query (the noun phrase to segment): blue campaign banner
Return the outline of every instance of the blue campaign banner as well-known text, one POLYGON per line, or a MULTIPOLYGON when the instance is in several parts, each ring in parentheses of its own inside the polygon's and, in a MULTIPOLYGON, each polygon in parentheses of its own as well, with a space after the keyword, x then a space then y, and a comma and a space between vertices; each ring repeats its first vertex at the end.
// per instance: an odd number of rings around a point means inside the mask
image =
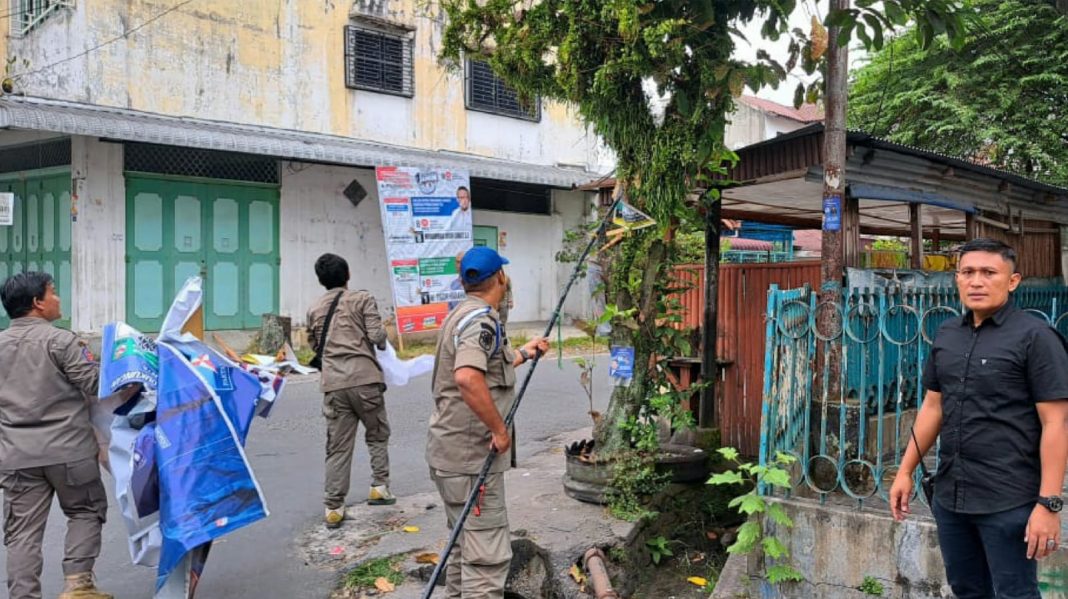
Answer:
POLYGON ((236 366, 228 359, 199 340, 185 342, 175 342, 169 343, 182 354, 212 388, 220 400, 226 415, 234 426, 243 446, 246 439, 254 416, 261 391, 260 381, 255 375, 236 366))
POLYGON ((449 217, 460 207, 455 197, 412 197, 411 200, 413 218, 428 217, 449 217))
POLYGON ((831 195, 824 198, 823 203, 823 211, 824 215, 823 222, 823 230, 830 231, 839 231, 841 228, 841 195, 831 195))
POLYGON ((100 360, 100 377, 99 394, 101 398, 111 395, 124 386, 139 382, 149 389, 155 389, 157 385, 159 365, 155 342, 135 329, 121 322, 108 324, 104 327, 100 360))
POLYGON ((262 493, 247 461, 238 432, 223 407, 221 401, 198 371, 179 350, 166 343, 159 343, 160 368, 155 447, 160 489, 160 523, 163 538, 156 587, 158 591, 191 550, 268 516, 262 493))

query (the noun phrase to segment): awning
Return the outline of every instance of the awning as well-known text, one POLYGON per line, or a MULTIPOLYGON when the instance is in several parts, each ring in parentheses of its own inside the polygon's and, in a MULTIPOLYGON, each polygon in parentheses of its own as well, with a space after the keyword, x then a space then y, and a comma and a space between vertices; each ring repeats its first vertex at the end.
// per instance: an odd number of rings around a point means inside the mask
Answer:
POLYGON ((129 141, 264 155, 287 159, 364 167, 385 166, 430 166, 468 170, 472 177, 537 184, 569 189, 599 175, 585 170, 528 164, 445 151, 423 150, 337 136, 184 117, 176 117, 125 109, 37 98, 7 96, 0 99, 0 127, 129 141))

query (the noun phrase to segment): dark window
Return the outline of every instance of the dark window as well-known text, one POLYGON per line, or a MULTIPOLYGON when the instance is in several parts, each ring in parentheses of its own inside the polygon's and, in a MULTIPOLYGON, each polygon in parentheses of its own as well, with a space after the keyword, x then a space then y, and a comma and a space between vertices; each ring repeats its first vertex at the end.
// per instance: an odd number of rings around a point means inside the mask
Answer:
POLYGON ((490 179, 472 178, 471 183, 471 200, 474 210, 487 210, 548 215, 552 213, 551 188, 541 185, 503 181, 490 179))
POLYGON ((211 150, 142 143, 125 143, 124 148, 124 168, 125 172, 149 173, 276 184, 280 182, 277 158, 273 157, 211 150))
POLYGON ((520 101, 516 92, 494 73, 489 65, 483 61, 469 60, 467 72, 467 108, 512 117, 536 121, 540 121, 540 98, 535 97, 528 106, 520 101))
POLYGON ((345 53, 346 87, 388 93, 411 97, 413 93, 412 42, 407 34, 390 34, 375 30, 352 26, 345 26, 345 53))
POLYGON ((38 143, 4 148, 0 151, 0 173, 5 173, 38 169, 50 167, 71 165, 71 142, 69 138, 65 138, 38 143))

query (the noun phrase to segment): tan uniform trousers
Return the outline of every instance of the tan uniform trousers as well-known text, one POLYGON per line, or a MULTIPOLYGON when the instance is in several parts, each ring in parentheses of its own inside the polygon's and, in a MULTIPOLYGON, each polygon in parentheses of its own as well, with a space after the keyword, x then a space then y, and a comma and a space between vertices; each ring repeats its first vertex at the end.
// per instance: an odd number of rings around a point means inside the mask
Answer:
POLYGON ((39 599, 43 596, 40 581, 43 564, 42 548, 46 524, 52 503, 53 495, 57 496, 61 509, 68 519, 62 568, 65 576, 92 571, 101 548, 101 531, 106 519, 107 501, 96 456, 76 462, 2 472, 0 484, 4 492, 4 543, 7 549, 7 585, 10 599, 39 599))
MULTIPOLYGON (((488 476, 478 507, 468 517, 456 545, 450 554, 446 570, 447 599, 502 599, 512 556, 509 527, 507 516, 504 477, 504 473, 493 473, 488 476)), ((477 477, 476 475, 460 474, 431 469, 431 476, 443 501, 450 530, 461 513, 477 477)))
POLYGON ((375 383, 348 388, 328 393, 324 397, 323 413, 327 422, 325 493, 324 500, 326 508, 335 509, 343 506, 350 487, 350 479, 354 446, 358 426, 361 422, 365 428, 365 440, 368 448, 374 486, 389 485, 389 467, 388 442, 391 432, 385 407, 382 384, 375 383))

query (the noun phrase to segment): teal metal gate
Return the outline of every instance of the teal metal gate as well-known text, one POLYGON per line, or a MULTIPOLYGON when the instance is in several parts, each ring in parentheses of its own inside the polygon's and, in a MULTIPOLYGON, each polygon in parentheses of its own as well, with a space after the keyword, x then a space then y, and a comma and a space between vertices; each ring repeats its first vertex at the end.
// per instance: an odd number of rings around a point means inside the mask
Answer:
MULTIPOLYGON (((877 496, 885 500, 906 446, 911 425, 923 400, 922 373, 935 333, 945 320, 963 315, 955 288, 880 288, 847 291, 841 304, 820 304, 814 291, 808 288, 784 290, 771 286, 766 317, 766 352, 759 463, 766 464, 780 451, 799 458, 793 481, 823 498, 839 491, 860 502, 877 496), (833 348, 841 352, 841 384, 832 387, 827 358, 833 348)), ((1018 305, 1068 335, 1068 287, 1044 288, 1021 287, 1013 296, 1018 305)))

